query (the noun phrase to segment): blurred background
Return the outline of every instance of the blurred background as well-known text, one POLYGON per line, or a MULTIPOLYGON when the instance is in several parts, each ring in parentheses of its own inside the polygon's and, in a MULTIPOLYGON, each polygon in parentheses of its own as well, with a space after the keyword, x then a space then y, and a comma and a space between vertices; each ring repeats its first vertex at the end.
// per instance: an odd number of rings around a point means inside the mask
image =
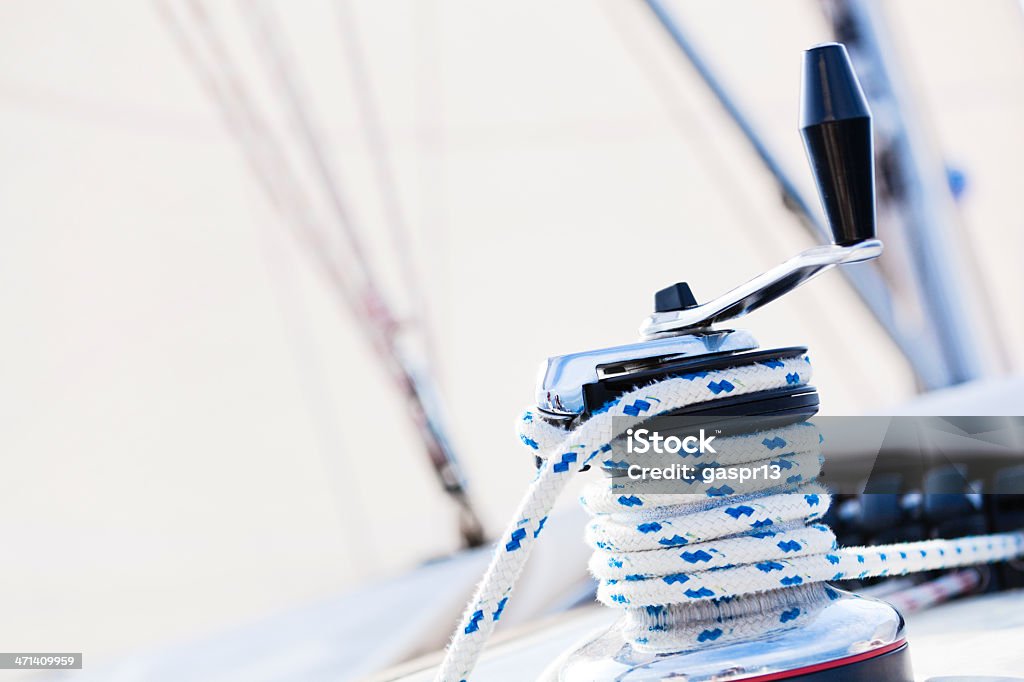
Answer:
MULTIPOLYGON (((531 475, 531 457, 515 442, 513 419, 532 400, 537 365, 550 355, 632 342, 657 289, 684 278, 705 301, 817 241, 781 199, 779 183, 647 5, 626 0, 490 3, 450 0, 87 3, 41 0, 0 4, 0 312, 4 330, 0 360, 0 537, 0 650, 85 652, 87 667, 217 633, 364 588, 461 547, 456 507, 438 485, 408 403, 410 376, 430 409, 443 410, 445 434, 462 462, 469 498, 488 536, 499 531, 531 475)), ((1024 145, 1024 13, 1016 1, 897 0, 882 8, 902 114, 941 185, 946 244, 956 261, 956 287, 979 362, 967 376, 924 375, 911 361, 927 329, 899 346, 840 274, 833 273, 742 321, 764 345, 808 345, 826 414, 881 413, 921 392, 966 379, 998 379, 1024 370, 1024 216, 1019 207, 1024 145)), ((700 2, 665 2, 796 188, 820 212, 796 126, 802 49, 836 37, 836 18, 813 0, 700 2)), ((890 250, 877 272, 892 289, 891 316, 912 326, 926 317, 910 265, 919 246, 881 207, 879 231, 890 250)))

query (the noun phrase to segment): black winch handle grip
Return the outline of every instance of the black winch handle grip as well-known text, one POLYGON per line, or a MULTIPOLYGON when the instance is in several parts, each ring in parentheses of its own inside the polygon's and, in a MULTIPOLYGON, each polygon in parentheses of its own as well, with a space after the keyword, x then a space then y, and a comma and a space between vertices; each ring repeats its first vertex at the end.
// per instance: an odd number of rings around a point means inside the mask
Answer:
POLYGON ((826 43, 804 51, 800 114, 800 127, 808 158, 835 244, 848 245, 875 238, 875 189, 871 113, 845 47, 838 43, 826 43))

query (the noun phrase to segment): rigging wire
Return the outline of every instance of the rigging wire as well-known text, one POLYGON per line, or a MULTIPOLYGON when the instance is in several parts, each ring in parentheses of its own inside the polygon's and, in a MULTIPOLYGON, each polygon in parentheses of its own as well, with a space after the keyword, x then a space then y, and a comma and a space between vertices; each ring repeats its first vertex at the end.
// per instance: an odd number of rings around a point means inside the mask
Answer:
MULTIPOLYGON (((215 104, 230 134, 240 144, 246 163, 271 206, 290 224, 301 246, 316 249, 318 242, 287 189, 288 179, 285 166, 277 159, 270 136, 258 114, 247 106, 247 95, 244 85, 231 70, 227 62, 221 61, 222 70, 212 65, 218 63, 217 55, 224 56, 214 33, 211 41, 194 40, 189 34, 186 19, 178 16, 167 0, 155 2, 159 18, 199 81, 202 88, 215 104), (207 55, 202 48, 205 42, 207 55)), ((331 421, 311 413, 320 453, 325 459, 325 467, 330 465, 327 455, 342 452, 339 436, 331 421)), ((317 384, 318 373, 308 365, 301 365, 307 397, 311 410, 317 399, 309 397, 311 386, 322 398, 325 386, 317 384)), ((341 521, 350 538, 359 537, 362 522, 348 514, 341 521)), ((202 7, 194 3, 188 8, 192 21, 201 21, 205 18, 202 7)), ((296 353, 296 358, 308 359, 308 353, 296 353)), ((372 553, 372 547, 367 546, 367 551, 372 553)))
MULTIPOLYGON (((403 354, 395 339, 396 325, 389 309, 373 284, 372 275, 365 260, 355 281, 338 263, 292 171, 281 144, 271 130, 237 72, 213 22, 198 0, 187 0, 189 15, 208 54, 204 61, 196 44, 189 39, 184 26, 165 5, 160 4, 161 15, 193 70, 222 113, 230 133, 243 149, 248 165, 273 206, 287 219, 340 300, 356 319, 394 384, 405 398, 409 416, 446 491, 458 503, 460 528, 464 541, 472 547, 483 542, 482 526, 469 501, 451 447, 439 422, 439 408, 432 396, 428 381, 403 354)), ((363 253, 358 238, 350 224, 341 226, 357 260, 363 253)), ((334 179, 325 159, 317 152, 321 180, 334 179)), ((339 222, 348 215, 344 203, 334 202, 335 219, 339 222)), ((294 115, 303 116, 305 112, 294 106, 299 100, 293 97, 294 115)), ((327 190, 340 200, 337 187, 327 190)), ((278 76, 290 74, 278 65, 278 76)), ((316 137, 308 137, 307 141, 316 146, 316 137)))
POLYGON ((359 505, 353 499, 349 471, 358 464, 353 457, 338 419, 338 401, 327 375, 323 354, 311 325, 310 312, 305 306, 295 268, 296 257, 281 247, 283 238, 264 221, 260 221, 264 262, 275 290, 277 307, 282 317, 302 396, 331 495, 332 506, 346 532, 347 540, 341 547, 359 547, 361 555, 365 557, 365 566, 357 566, 348 561, 346 567, 357 577, 366 578, 380 568, 378 538, 367 523, 367 497, 373 493, 358 485, 355 492, 359 505))
POLYGON ((176 42, 203 86, 221 111, 229 132, 242 147, 247 164, 274 208, 289 220, 302 244, 308 248, 329 279, 336 284, 334 291, 350 300, 350 287, 339 269, 324 257, 328 252, 327 245, 314 222, 308 203, 295 183, 290 165, 270 127, 260 115, 243 80, 233 67, 233 63, 215 27, 200 3, 195 0, 185 0, 189 15, 196 29, 197 40, 190 39, 183 19, 174 15, 168 2, 158 3, 163 18, 176 42), (209 54, 205 57, 201 54, 203 45, 209 54))
POLYGON ((412 318, 419 330, 426 350, 426 356, 429 366, 436 366, 436 343, 430 327, 428 303, 423 284, 409 247, 412 240, 399 195, 399 184, 391 163, 392 154, 384 128, 382 116, 376 102, 376 97, 356 19, 350 0, 339 0, 336 4, 343 47, 351 78, 354 100, 365 140, 370 147, 372 164, 376 173, 378 192, 382 205, 384 217, 390 233, 393 249, 398 260, 400 273, 413 313, 412 318))
MULTIPOLYGON (((414 103, 417 152, 416 158, 417 222, 422 242, 426 246, 425 261, 431 264, 431 281, 437 290, 446 292, 449 284, 445 259, 448 254, 448 223, 446 169, 446 150, 443 109, 443 84, 438 44, 438 0, 418 0, 413 9, 413 30, 412 69, 414 84, 414 103)), ((439 302, 444 296, 438 295, 433 308, 424 317, 429 329, 433 325, 445 329, 447 319, 439 302)), ((443 377, 445 357, 435 353, 432 366, 436 375, 443 377)))
POLYGON ((326 195, 335 226, 353 259, 352 266, 357 288, 365 310, 377 324, 385 328, 386 333, 375 339, 377 343, 386 341, 396 323, 377 286, 365 246, 355 228, 349 202, 342 192, 334 164, 327 159, 327 145, 314 121, 305 91, 300 87, 292 56, 288 51, 278 30, 280 20, 274 16, 267 3, 255 0, 245 3, 243 14, 258 53, 268 71, 275 91, 281 93, 292 123, 298 131, 306 158, 312 166, 326 195))
POLYGON ((372 268, 351 218, 351 214, 327 155, 327 146, 319 137, 310 106, 279 28, 279 22, 266 2, 246 3, 248 24, 258 52, 263 57, 278 92, 283 93, 289 112, 302 140, 304 150, 329 198, 335 221, 356 259, 362 286, 361 295, 366 307, 365 314, 371 321, 372 340, 382 360, 389 370, 396 385, 405 397, 413 421, 426 448, 428 456, 445 490, 457 502, 460 512, 459 525, 466 543, 471 547, 484 543, 482 525, 466 494, 457 459, 442 426, 439 402, 425 372, 415 365, 397 339, 398 325, 376 283, 372 268))

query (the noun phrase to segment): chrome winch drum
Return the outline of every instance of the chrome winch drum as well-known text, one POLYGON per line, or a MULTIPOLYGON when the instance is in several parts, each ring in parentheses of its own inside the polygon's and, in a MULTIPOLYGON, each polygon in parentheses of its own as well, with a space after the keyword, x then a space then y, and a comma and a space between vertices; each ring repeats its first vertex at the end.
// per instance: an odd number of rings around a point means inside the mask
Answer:
MULTIPOLYGON (((822 582, 774 591, 690 604, 676 604, 626 611, 613 626, 555 661, 541 679, 562 682, 603 680, 644 681, 675 679, 697 682, 792 680, 812 682, 908 682, 912 679, 902 616, 891 606, 878 600, 860 597, 822 582), (672 633, 674 629, 707 633, 706 641, 695 647, 681 638, 677 648, 673 648, 672 633), (639 633, 658 631, 661 640, 658 647, 634 645, 639 633)), ((818 395, 813 386, 803 386, 705 402, 663 416, 686 416, 689 429, 712 428, 725 424, 757 424, 759 429, 804 421, 817 411, 818 395)), ((683 372, 700 373, 734 365, 803 355, 807 349, 797 348, 710 353, 634 365, 634 373, 613 373, 611 377, 583 386, 584 402, 597 408, 629 387, 683 372)), ((556 423, 567 416, 551 414, 556 423)), ((574 418, 586 419, 586 409, 574 418)))

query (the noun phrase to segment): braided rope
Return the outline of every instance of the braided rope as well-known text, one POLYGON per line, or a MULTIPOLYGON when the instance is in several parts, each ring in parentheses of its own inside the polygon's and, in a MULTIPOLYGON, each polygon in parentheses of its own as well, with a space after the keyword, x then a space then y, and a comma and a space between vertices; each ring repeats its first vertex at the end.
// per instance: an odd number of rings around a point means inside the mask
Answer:
MULTIPOLYGON (((737 631, 806 618, 808 610, 789 604, 786 596, 765 601, 760 592, 801 593, 811 590, 816 599, 832 597, 833 589, 814 585, 823 581, 897 574, 1004 560, 1024 553, 1024 532, 874 547, 837 549, 831 529, 816 522, 827 510, 831 497, 813 481, 820 471, 819 434, 812 424, 800 423, 778 429, 717 440, 714 466, 783 461, 787 472, 786 484, 765 490, 765 481, 723 487, 695 484, 692 494, 648 492, 631 484, 628 493, 606 479, 587 486, 581 501, 594 518, 587 528, 587 540, 595 549, 589 568, 599 580, 598 597, 603 603, 624 608, 637 627, 637 646, 657 646, 665 620, 686 620, 687 609, 734 609, 741 605, 757 619, 723 619, 723 627, 710 630, 702 626, 672 630, 673 643, 683 636, 698 644, 717 639, 730 627, 737 631)), ((608 469, 617 466, 615 438, 650 417, 718 398, 806 384, 812 375, 808 358, 802 356, 672 377, 634 390, 609 403, 569 434, 526 410, 519 422, 519 438, 542 460, 536 476, 497 545, 490 564, 462 618, 435 678, 439 682, 465 681, 502 611, 556 500, 573 472, 598 460, 608 469)))
POLYGON ((435 679, 444 682, 463 680, 472 669, 486 641, 500 617, 513 587, 556 500, 572 472, 610 451, 615 435, 613 424, 624 429, 658 414, 728 395, 744 395, 786 386, 795 382, 805 383, 811 369, 805 357, 710 372, 693 373, 671 378, 624 394, 568 434, 547 424, 528 409, 519 421, 520 439, 543 458, 538 473, 516 511, 513 522, 501 537, 491 562, 464 614, 435 679))
POLYGON ((811 584, 765 593, 757 593, 724 600, 711 600, 682 604, 670 604, 628 609, 623 624, 623 633, 638 650, 653 652, 670 652, 696 648, 712 642, 719 645, 734 640, 755 637, 782 627, 791 627, 811 618, 841 594, 826 583, 811 584))

